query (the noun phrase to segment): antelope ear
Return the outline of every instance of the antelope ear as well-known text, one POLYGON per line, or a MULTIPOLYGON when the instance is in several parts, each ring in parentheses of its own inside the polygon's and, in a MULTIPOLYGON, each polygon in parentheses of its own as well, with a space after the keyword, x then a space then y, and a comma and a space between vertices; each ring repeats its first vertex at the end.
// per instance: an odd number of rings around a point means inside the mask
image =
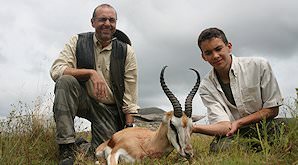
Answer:
POLYGON ((143 108, 139 109, 137 114, 133 114, 134 118, 141 121, 150 122, 161 122, 164 115, 166 111, 163 110, 159 108, 155 107, 151 107, 147 108, 143 108))
POLYGON ((161 122, 164 115, 162 114, 149 114, 145 115, 139 114, 133 114, 133 116, 135 119, 147 122, 161 122))
POLYGON ((204 118, 206 116, 196 115, 192 115, 192 117, 191 117, 193 122, 199 121, 200 120, 204 118))

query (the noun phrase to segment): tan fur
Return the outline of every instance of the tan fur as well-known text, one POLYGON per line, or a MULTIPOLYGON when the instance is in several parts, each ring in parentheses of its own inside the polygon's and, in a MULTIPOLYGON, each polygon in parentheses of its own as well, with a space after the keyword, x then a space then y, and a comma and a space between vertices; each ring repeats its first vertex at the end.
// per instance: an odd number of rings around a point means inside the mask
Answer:
MULTIPOLYGON (((146 128, 137 127, 127 128, 115 133, 111 138, 111 139, 103 143, 96 149, 96 154, 101 153, 108 147, 112 148, 111 155, 111 164, 115 164, 119 163, 115 161, 115 155, 120 149, 124 149, 128 154, 128 155, 136 160, 140 160, 146 157, 153 158, 159 158, 170 153, 174 149, 167 137, 168 127, 168 122, 173 116, 173 112, 165 112, 166 121, 162 122, 159 127, 156 131, 152 131, 146 128)), ((188 118, 184 115, 182 122, 183 127, 186 127, 188 118)))
POLYGON ((173 114, 174 116, 173 111, 169 111, 171 112, 166 112, 165 114, 168 121, 170 118, 172 118, 173 114))
POLYGON ((119 148, 125 148, 126 151, 133 157, 137 159, 141 159, 148 156, 151 157, 158 157, 162 156, 160 154, 164 152, 162 148, 166 147, 170 147, 170 145, 167 139, 162 137, 166 134, 166 128, 162 127, 158 127, 160 131, 155 132, 145 128, 134 127, 132 128, 128 128, 118 132, 112 136, 112 138, 108 141, 100 145, 96 150, 96 152, 101 152, 107 146, 113 148, 112 153, 112 154, 116 152, 119 148))
POLYGON ((182 119, 182 126, 184 129, 187 125, 188 119, 185 114, 184 116, 183 114, 182 119))

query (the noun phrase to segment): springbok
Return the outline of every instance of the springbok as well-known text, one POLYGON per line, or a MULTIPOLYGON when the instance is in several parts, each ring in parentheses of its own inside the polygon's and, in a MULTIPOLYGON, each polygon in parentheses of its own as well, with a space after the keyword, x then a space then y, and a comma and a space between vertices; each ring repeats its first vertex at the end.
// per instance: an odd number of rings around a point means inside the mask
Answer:
MULTIPOLYGON (((131 163, 147 157, 152 158, 159 158, 172 152, 174 148, 176 149, 181 156, 187 158, 189 161, 193 156, 191 141, 192 126, 193 122, 191 118, 192 114, 192 101, 198 89, 200 82, 200 74, 194 69, 190 69, 196 72, 197 76, 197 80, 194 87, 188 95, 185 102, 185 110, 183 113, 181 105, 177 99, 168 88, 164 80, 164 73, 166 66, 164 66, 160 74, 160 81, 162 89, 172 104, 174 110, 170 112, 166 112, 159 127, 155 132, 147 128, 137 127, 126 128, 116 133, 108 140, 97 147, 96 151, 96 155, 99 160, 104 157, 108 165, 117 165, 119 158, 131 163)), ((95 162, 99 165, 99 161, 95 162)))

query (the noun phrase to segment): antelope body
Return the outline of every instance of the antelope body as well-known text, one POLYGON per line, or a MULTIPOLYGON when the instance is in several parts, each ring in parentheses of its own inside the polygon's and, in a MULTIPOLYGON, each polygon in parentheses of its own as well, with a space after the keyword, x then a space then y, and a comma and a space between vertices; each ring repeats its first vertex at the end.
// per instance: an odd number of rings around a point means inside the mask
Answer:
POLYGON ((127 162, 134 162, 142 159, 147 157, 150 158, 159 158, 165 155, 170 154, 173 150, 175 148, 181 156, 189 159, 193 157, 193 152, 192 147, 190 142, 190 138, 192 131, 192 121, 191 117, 192 113, 192 100, 199 87, 200 79, 199 73, 193 69, 197 75, 197 81, 195 85, 189 94, 186 99, 185 106, 185 111, 183 112, 180 104, 176 97, 172 93, 167 87, 164 81, 163 77, 166 66, 161 70, 160 81, 163 90, 171 102, 174 110, 170 112, 165 113, 161 123, 156 131, 153 131, 146 128, 136 127, 127 128, 115 133, 111 138, 97 147, 96 152, 96 156, 99 158, 104 157, 108 165, 114 165, 118 164, 119 159, 123 159, 127 162))

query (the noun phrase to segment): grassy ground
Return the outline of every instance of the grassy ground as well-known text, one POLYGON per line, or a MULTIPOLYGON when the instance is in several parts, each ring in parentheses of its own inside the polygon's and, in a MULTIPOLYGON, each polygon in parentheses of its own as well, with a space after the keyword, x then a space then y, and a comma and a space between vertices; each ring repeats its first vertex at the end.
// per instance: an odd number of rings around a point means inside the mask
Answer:
MULTIPOLYGON (((25 112, 23 111, 24 107, 20 109, 13 109, 7 121, 2 121, 0 127, 0 164, 6 165, 16 165, 20 164, 35 165, 46 165, 57 164, 58 160, 58 147, 55 142, 55 131, 54 122, 51 120, 46 120, 41 116, 35 114, 29 111, 25 112)), ((192 137, 192 143, 194 151, 194 157, 192 164, 232 165, 261 164, 287 164, 298 165, 298 120, 296 115, 296 123, 290 125, 288 133, 276 138, 274 145, 270 146, 265 139, 254 139, 261 143, 263 150, 259 152, 255 152, 248 150, 245 146, 241 145, 236 142, 232 149, 227 151, 216 154, 209 154, 209 145, 213 137, 194 134, 192 137)), ((170 164, 190 164, 186 160, 178 156, 178 154, 174 151, 167 157, 162 158, 158 160, 145 160, 135 164, 170 164)), ((94 161, 86 157, 81 153, 77 153, 77 164, 94 164, 94 161)), ((89 137, 89 134, 85 132, 80 134, 80 136, 89 137)))

